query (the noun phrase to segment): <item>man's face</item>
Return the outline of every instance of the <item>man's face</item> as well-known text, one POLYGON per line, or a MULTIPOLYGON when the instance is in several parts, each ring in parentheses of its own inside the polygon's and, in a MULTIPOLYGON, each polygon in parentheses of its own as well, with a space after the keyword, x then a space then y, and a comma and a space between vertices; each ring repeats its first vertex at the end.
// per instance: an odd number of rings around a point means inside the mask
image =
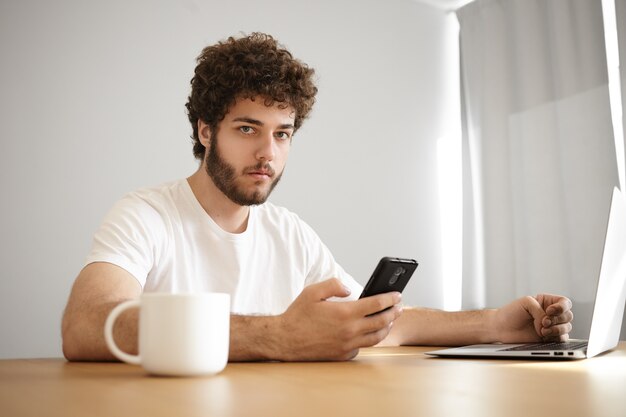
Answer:
POLYGON ((262 98, 257 97, 254 101, 250 99, 238 100, 220 123, 216 132, 212 131, 205 125, 199 130, 203 143, 206 147, 205 160, 206 172, 220 191, 236 204, 243 206, 261 204, 266 201, 270 194, 281 178, 290 148, 294 127, 295 113, 291 107, 280 109, 277 104, 269 107, 265 105, 262 98))

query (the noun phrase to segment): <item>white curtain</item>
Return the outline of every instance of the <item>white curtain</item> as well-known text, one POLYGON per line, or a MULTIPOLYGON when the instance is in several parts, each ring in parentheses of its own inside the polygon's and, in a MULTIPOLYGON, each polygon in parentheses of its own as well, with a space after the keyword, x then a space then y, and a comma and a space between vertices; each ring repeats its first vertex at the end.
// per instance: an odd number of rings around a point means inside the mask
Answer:
MULTIPOLYGON (((622 109, 622 124, 624 137, 623 137, 625 148, 626 150, 626 0, 616 0, 616 10, 617 24, 618 42, 620 65, 620 79, 621 87, 622 109)), ((624 319, 622 326, 621 339, 626 339, 626 313, 624 319)))
POLYGON ((463 112, 464 202, 463 308, 479 308, 501 305, 518 296, 546 292, 568 294, 575 302, 575 337, 587 337, 599 269, 612 187, 618 183, 615 149, 610 112, 601 2, 585 0, 478 0, 459 10, 463 112))
POLYGON ((616 10, 617 24, 618 42, 620 65, 621 92, 622 102, 622 124, 624 131, 624 142, 626 146, 626 0, 616 0, 616 10))

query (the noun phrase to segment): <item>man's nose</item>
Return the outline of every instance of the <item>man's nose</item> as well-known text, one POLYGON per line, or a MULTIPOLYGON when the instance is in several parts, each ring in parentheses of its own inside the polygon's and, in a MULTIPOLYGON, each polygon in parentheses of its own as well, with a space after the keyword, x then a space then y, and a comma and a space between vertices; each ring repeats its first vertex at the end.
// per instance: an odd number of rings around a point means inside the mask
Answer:
POLYGON ((262 160, 271 161, 275 158, 275 146, 276 146, 273 134, 268 132, 267 134, 262 135, 259 139, 259 145, 257 150, 256 157, 258 160, 262 160))

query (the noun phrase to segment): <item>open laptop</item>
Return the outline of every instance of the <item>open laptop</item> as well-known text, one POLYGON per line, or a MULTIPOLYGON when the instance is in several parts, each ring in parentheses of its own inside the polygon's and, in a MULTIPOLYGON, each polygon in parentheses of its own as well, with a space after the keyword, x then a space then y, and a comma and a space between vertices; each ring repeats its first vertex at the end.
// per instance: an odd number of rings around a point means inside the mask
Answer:
POLYGON ((579 359, 590 358, 613 348, 618 344, 626 299, 626 197, 616 186, 613 192, 597 290, 596 294, 589 340, 577 340, 573 339, 566 342, 522 344, 492 344, 474 345, 427 352, 425 354, 442 357, 536 358, 553 359, 579 359))

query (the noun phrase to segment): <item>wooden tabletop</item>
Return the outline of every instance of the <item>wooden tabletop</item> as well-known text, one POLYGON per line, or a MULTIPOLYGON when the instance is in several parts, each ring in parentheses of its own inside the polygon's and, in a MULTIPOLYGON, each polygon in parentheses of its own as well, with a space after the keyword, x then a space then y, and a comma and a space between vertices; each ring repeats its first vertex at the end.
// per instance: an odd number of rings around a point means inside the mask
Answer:
POLYGON ((0 417, 36 416, 92 417, 105 416, 168 417, 203 416, 290 416, 360 416, 394 417, 407 416, 549 416, 626 417, 626 342, 621 342, 617 350, 591 359, 569 362, 551 362, 540 360, 439 359, 425 356, 423 352, 434 349, 421 347, 365 348, 354 361, 339 363, 231 363, 218 376, 187 378, 155 377, 147 375, 140 367, 119 363, 69 363, 62 359, 0 360, 0 417))

